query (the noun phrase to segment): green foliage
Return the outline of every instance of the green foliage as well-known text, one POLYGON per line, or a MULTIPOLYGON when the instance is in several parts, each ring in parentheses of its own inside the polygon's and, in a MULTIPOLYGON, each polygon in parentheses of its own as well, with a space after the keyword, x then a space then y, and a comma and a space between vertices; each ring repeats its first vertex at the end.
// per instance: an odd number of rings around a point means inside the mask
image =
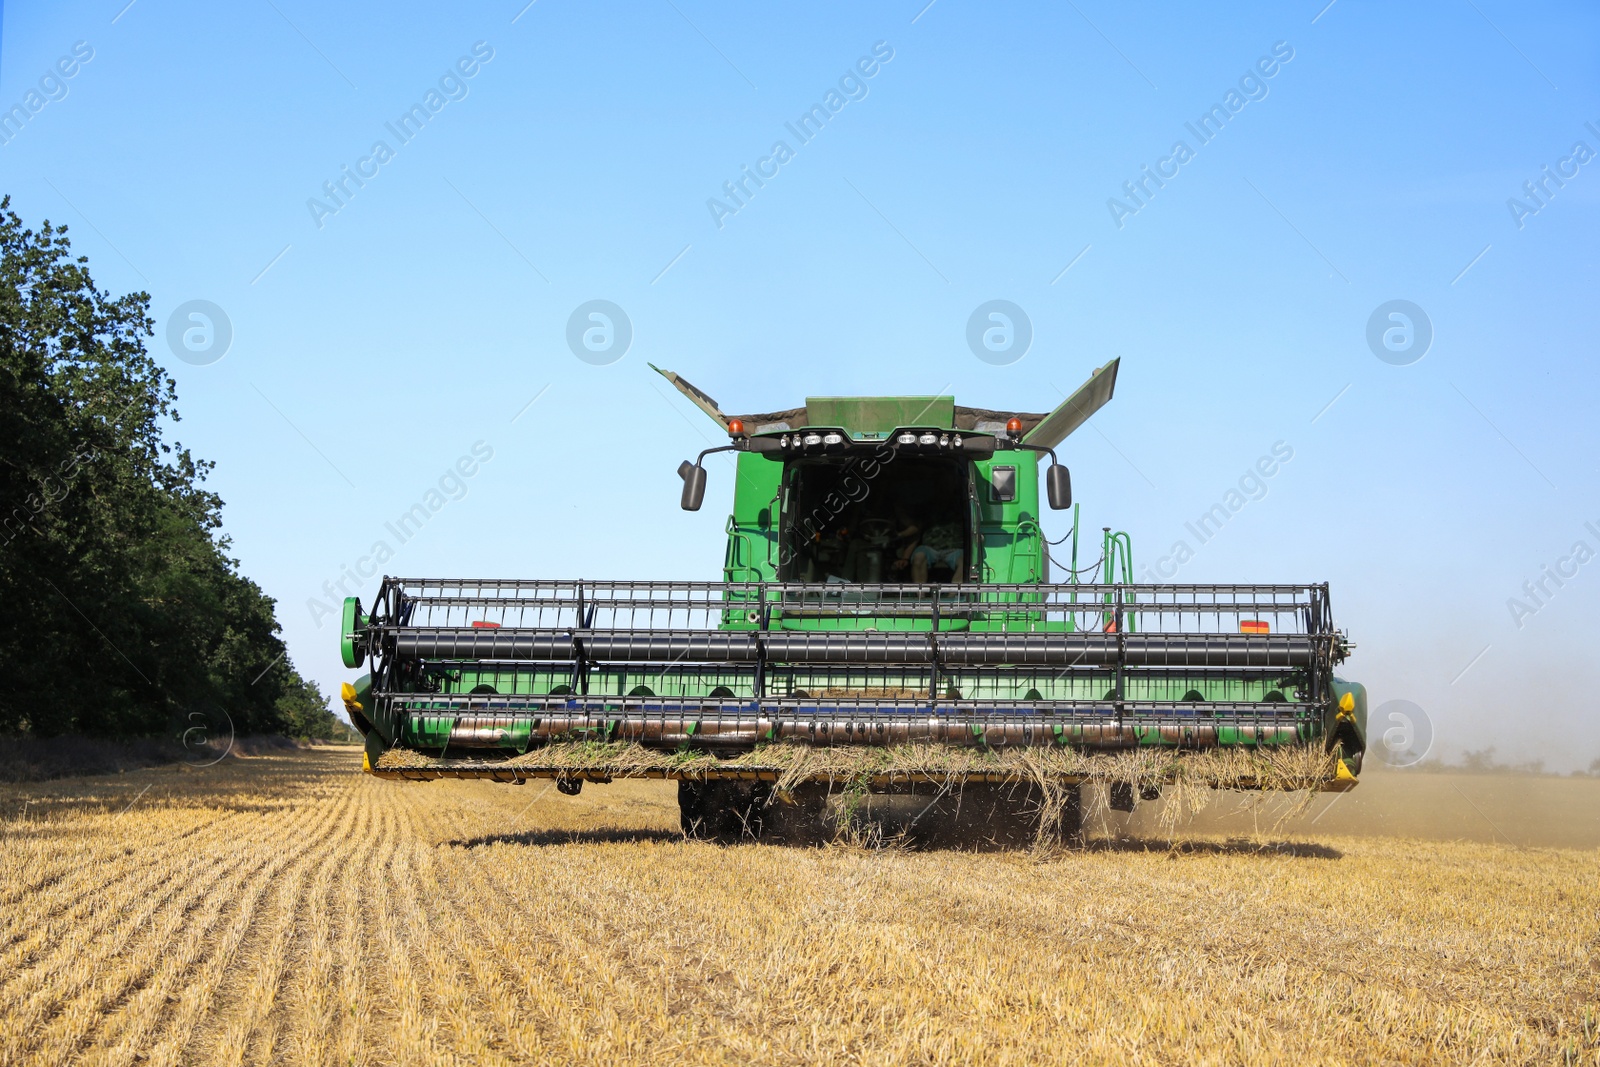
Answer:
POLYGON ((47 736, 64 733, 123 736, 160 734, 196 708, 222 709, 239 734, 282 731, 329 737, 327 702, 288 663, 272 600, 239 572, 220 529, 221 500, 201 486, 211 465, 163 438, 162 426, 178 421, 175 384, 145 349, 152 332, 148 293, 115 296, 95 288, 84 257, 71 258, 65 227, 24 228, 7 197, 0 200, 0 605, 0 658, 10 666, 0 693, 0 730, 47 736))
POLYGON ((282 732, 299 739, 349 742, 359 740, 359 735, 329 711, 328 699, 315 683, 301 678, 290 671, 292 678, 287 681, 277 703, 282 732))

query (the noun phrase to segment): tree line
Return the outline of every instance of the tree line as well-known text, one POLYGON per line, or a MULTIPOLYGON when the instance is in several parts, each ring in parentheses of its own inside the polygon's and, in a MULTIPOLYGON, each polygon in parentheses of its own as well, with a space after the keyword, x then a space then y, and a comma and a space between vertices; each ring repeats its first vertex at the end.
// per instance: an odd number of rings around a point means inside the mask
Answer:
POLYGON ((164 436, 164 428, 179 420, 175 383, 145 348, 154 326, 147 292, 115 296, 94 286, 86 257, 73 257, 64 225, 26 229, 6 198, 0 198, 0 626, 0 732, 44 736, 68 733, 122 737, 181 733, 201 721, 216 729, 320 738, 346 736, 317 686, 301 677, 287 657, 272 599, 240 571, 221 526, 221 499, 203 486, 211 464, 164 436))

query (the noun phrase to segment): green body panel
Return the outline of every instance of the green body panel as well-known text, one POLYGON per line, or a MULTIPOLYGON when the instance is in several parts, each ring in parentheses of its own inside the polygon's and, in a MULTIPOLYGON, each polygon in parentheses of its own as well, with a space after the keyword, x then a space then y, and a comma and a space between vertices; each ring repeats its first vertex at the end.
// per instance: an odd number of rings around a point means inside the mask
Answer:
POLYGON ((361 611, 359 600, 354 597, 347 597, 343 602, 341 614, 341 656, 344 667, 355 668, 361 666, 362 658, 356 646, 356 630, 367 623, 361 611))
POLYGON ((754 452, 737 453, 734 506, 727 525, 728 538, 724 567, 725 580, 732 582, 772 581, 776 579, 778 546, 779 498, 782 465, 754 452))
MULTIPOLYGON (((1010 451, 974 461, 978 484, 979 531, 982 538, 983 583, 1031 583, 1051 580, 1040 520, 1038 453, 1010 451), (995 467, 1015 469, 1015 499, 1007 502, 996 501, 990 485, 995 467)), ((733 509, 727 525, 728 538, 723 568, 725 580, 732 582, 776 581, 778 577, 780 494, 783 464, 760 453, 738 452, 733 509)))
POLYGON ((858 439, 885 436, 897 427, 912 426, 954 428, 955 404, 953 396, 911 396, 907 397, 810 397, 805 406, 809 426, 842 428, 858 439))
POLYGON ((1005 452, 990 458, 977 460, 979 529, 983 542, 983 582, 1026 584, 1050 580, 1040 516, 1038 467, 1039 453, 1005 452), (998 467, 1016 468, 1016 499, 1008 502, 995 501, 992 489, 993 470, 998 467))

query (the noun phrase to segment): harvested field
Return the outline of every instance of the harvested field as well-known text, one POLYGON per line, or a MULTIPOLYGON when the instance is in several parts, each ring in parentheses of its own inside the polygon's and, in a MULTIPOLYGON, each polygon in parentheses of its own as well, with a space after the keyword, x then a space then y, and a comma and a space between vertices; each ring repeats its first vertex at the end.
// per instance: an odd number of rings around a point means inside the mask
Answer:
POLYGON ((384 782, 358 773, 352 753, 320 750, 0 789, 0 1063, 729 1063, 1203 1062, 1600 1063, 1600 781, 1374 775, 1352 794, 1317 798, 1310 813, 1285 826, 1215 803, 1175 848, 1161 832, 1159 810, 1091 817, 1088 848, 1069 852, 959 852, 715 845, 681 840, 672 785, 631 780, 562 797, 548 783, 384 782))

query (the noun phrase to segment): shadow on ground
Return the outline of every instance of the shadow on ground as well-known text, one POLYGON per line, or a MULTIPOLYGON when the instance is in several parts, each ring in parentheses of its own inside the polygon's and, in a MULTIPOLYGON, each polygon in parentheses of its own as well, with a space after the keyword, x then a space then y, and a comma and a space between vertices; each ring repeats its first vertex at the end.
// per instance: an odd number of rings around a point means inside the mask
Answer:
POLYGON ((1205 840, 1180 840, 1175 842, 1156 838, 1125 837, 1112 839, 1094 838, 1079 847, 1083 850, 1095 852, 1168 852, 1185 855, 1265 855, 1330 860, 1343 859, 1343 852, 1328 846, 1312 842, 1260 841, 1243 838, 1231 838, 1225 841, 1205 840))
MULTIPOLYGON (((1260 841, 1238 838, 1221 841, 1177 841, 1149 838, 1094 839, 1064 847, 1064 852, 1162 852, 1180 855, 1232 855, 1334 860, 1343 858, 1343 853, 1328 846, 1311 842, 1260 841)), ((451 847, 470 849, 494 845, 517 845, 535 847, 606 844, 667 843, 686 839, 677 831, 639 829, 599 828, 595 829, 530 830, 522 832, 486 835, 449 841, 451 847)), ((856 846, 863 851, 890 850, 923 853, 954 852, 1027 852, 1029 843, 976 838, 955 838, 941 833, 883 839, 856 846)), ((819 836, 809 839, 770 840, 751 837, 722 843, 726 845, 757 844, 775 848, 811 848, 833 843, 829 838, 819 836)))
POLYGON ((487 835, 446 842, 452 847, 471 849, 486 846, 501 844, 541 847, 580 844, 603 844, 655 842, 662 843, 683 840, 683 835, 675 831, 640 829, 594 829, 590 830, 568 829, 563 830, 551 829, 487 835))

